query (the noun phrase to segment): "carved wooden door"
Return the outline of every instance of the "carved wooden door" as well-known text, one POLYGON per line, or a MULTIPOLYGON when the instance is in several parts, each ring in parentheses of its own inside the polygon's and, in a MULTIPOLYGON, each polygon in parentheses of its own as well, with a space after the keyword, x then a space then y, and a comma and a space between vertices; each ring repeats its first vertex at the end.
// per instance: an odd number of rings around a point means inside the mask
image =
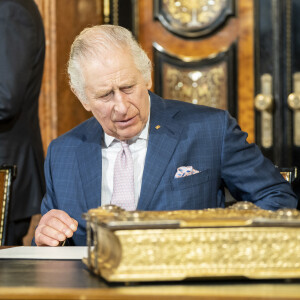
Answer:
POLYGON ((243 130, 249 133, 249 142, 254 141, 254 109, 253 105, 254 93, 254 76, 253 24, 253 1, 215 0, 139 0, 139 23, 138 38, 141 44, 151 58, 154 64, 154 91, 165 98, 177 99, 197 104, 202 104, 229 110, 232 115, 237 118, 243 130))
MULTIPOLYGON (((292 167, 296 166, 300 171, 300 49, 300 21, 299 17, 300 11, 300 0, 266 0, 262 1, 256 0, 254 8, 256 29, 255 34, 255 79, 256 135, 256 141, 265 155, 271 159, 277 166, 292 167)), ((294 189, 300 197, 300 179, 298 174, 298 178, 293 184, 294 189)))

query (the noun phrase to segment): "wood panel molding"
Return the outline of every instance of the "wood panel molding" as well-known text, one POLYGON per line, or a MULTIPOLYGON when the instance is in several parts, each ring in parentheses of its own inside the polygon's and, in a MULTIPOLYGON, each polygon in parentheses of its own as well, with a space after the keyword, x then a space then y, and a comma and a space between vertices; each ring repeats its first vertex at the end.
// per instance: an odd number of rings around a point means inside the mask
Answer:
POLYGON ((80 102, 71 91, 68 84, 67 67, 68 58, 71 45, 76 36, 86 27, 103 23, 103 0, 35 0, 38 6, 42 16, 44 24, 46 41, 46 53, 43 80, 39 102, 39 112, 41 131, 44 150, 45 153, 50 142, 55 138, 64 133, 85 120, 92 115, 84 110, 80 102))
POLYGON ((50 0, 35 0, 38 6, 44 22, 46 45, 46 52, 43 78, 39 102, 39 112, 41 132, 44 149, 44 153, 46 153, 47 148, 52 139, 57 138, 57 81, 56 76, 57 72, 56 67, 57 56, 56 39, 57 32, 56 23, 56 1, 50 0))
POLYGON ((239 26, 238 24, 239 44, 238 59, 239 63, 238 68, 238 106, 239 124, 244 131, 248 132, 248 142, 255 142, 255 122, 254 99, 254 19, 253 15, 254 9, 254 4, 252 0, 243 1, 239 0, 238 2, 239 26))

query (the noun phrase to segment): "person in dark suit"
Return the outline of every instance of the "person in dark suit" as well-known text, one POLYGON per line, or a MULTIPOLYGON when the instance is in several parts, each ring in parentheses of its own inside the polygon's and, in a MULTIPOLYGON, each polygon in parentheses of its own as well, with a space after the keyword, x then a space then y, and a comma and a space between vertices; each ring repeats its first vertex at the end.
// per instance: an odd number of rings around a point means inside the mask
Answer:
POLYGON ((21 245, 23 236, 26 235, 32 215, 40 213, 40 204, 45 191, 45 182, 43 171, 44 158, 38 116, 38 101, 42 79, 45 51, 45 42, 43 24, 38 8, 33 0, 0 0, 0 127, 0 164, 17 165, 17 176, 13 184, 9 213, 7 245, 21 245))
MULTIPOLYGON (((45 165, 45 171, 47 191, 41 206, 43 216, 36 230, 35 239, 36 244, 56 246, 66 239, 73 245, 86 245, 85 221, 81 217, 82 213, 99 206, 114 203, 112 199, 115 192, 115 173, 117 169, 114 165, 125 141, 132 154, 134 173, 134 186, 133 209, 142 210, 173 210, 224 207, 224 187, 228 188, 237 200, 247 200, 264 209, 276 210, 283 207, 296 208, 297 200, 289 185, 275 168, 271 162, 264 157, 256 145, 246 143, 247 134, 241 131, 235 120, 226 111, 172 100, 165 100, 149 91, 151 87, 151 64, 148 57, 135 41, 129 31, 119 26, 103 25, 86 29, 77 37, 72 46, 68 69, 71 87, 86 109, 93 113, 93 117, 52 142, 48 149, 45 165)), ((124 191, 130 188, 124 185, 124 191)))

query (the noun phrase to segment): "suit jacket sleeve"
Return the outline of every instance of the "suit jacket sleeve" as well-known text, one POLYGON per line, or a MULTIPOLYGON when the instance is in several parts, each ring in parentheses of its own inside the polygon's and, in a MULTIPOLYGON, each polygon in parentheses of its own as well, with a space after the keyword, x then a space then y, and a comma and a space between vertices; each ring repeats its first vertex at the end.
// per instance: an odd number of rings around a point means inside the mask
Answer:
MULTIPOLYGON (((51 172, 50 164, 51 150, 51 142, 48 148, 47 154, 44 167, 45 171, 46 187, 46 192, 42 200, 41 207, 41 214, 43 215, 52 209, 57 209, 56 202, 56 200, 53 188, 51 172)), ((31 243, 31 246, 36 246, 35 240, 34 236, 31 243)))
POLYGON ((44 168, 46 184, 46 192, 42 201, 41 208, 41 214, 43 215, 52 209, 58 209, 58 205, 57 202, 53 185, 53 183, 51 171, 51 160, 52 144, 51 142, 48 148, 47 155, 45 161, 44 168))
POLYGON ((272 162, 263 156, 257 145, 246 143, 247 134, 241 131, 235 120, 225 112, 225 131, 223 136, 222 155, 221 159, 222 169, 222 177, 226 185, 234 197, 238 200, 251 201, 261 208, 275 210, 279 208, 286 207, 296 208, 297 204, 297 199, 292 190, 289 183, 285 180, 274 166, 272 162))
POLYGON ((34 63, 34 48, 36 44, 36 36, 33 22, 27 11, 21 6, 14 2, 0 2, 0 35, 1 39, 0 46, 0 122, 12 119, 20 110, 23 104, 22 101, 24 93, 25 93, 32 70, 32 66, 34 63))

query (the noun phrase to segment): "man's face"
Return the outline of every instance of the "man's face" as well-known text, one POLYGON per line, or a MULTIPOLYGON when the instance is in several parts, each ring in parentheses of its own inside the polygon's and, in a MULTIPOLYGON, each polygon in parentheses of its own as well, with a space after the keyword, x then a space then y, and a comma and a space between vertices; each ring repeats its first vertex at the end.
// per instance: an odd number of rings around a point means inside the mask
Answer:
POLYGON ((132 138, 142 131, 147 122, 150 108, 148 90, 151 86, 151 81, 146 83, 141 73, 136 67, 130 54, 125 51, 113 51, 107 55, 103 56, 98 59, 93 59, 85 60, 82 64, 83 75, 85 79, 85 90, 87 101, 82 103, 86 110, 91 111, 108 135, 112 136, 120 140, 126 140, 132 138))

